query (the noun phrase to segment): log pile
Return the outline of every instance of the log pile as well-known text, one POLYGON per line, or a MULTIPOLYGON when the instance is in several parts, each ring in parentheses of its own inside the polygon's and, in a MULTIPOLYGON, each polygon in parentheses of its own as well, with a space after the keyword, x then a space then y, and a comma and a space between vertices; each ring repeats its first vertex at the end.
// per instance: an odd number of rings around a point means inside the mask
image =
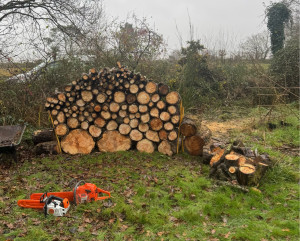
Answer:
POLYGON ((198 127, 192 119, 185 117, 182 122, 180 126, 180 134, 182 138, 184 149, 186 151, 191 155, 198 156, 203 155, 203 148, 210 140, 212 134, 210 130, 206 126, 202 126, 201 128, 198 127))
POLYGON ((210 176, 218 179, 224 181, 232 181, 236 182, 241 185, 250 186, 254 186, 258 185, 260 180, 263 176, 266 171, 271 165, 271 161, 267 155, 259 155, 250 149, 245 147, 241 142, 234 142, 229 150, 216 145, 211 145, 209 152, 205 154, 205 159, 211 167, 210 176))
POLYGON ((85 74, 79 79, 64 87, 64 91, 48 98, 45 104, 45 108, 52 114, 56 134, 60 137, 61 145, 63 151, 70 154, 87 154, 95 149, 104 152, 108 152, 123 151, 135 148, 140 151, 151 153, 156 150, 168 155, 172 155, 176 150, 176 143, 178 135, 178 129, 180 118, 179 107, 180 95, 174 91, 169 91, 169 87, 163 83, 158 84, 137 73, 132 72, 118 63, 118 67, 110 69, 104 68, 98 72, 94 69, 90 70, 89 74, 85 74))
POLYGON ((32 140, 35 146, 34 150, 37 155, 46 154, 58 154, 59 151, 57 143, 53 129, 44 129, 42 130, 38 130, 34 132, 32 136, 32 140))

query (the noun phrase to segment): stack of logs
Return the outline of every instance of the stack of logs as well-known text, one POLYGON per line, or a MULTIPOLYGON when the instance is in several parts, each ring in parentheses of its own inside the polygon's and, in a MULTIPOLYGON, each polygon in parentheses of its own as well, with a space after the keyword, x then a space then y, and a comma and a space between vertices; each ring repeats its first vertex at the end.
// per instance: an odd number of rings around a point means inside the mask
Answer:
POLYGON ((185 117, 182 122, 180 126, 180 134, 182 138, 184 149, 186 151, 191 155, 198 156, 203 154, 203 148, 210 140, 212 134, 210 130, 210 129, 205 126, 201 126, 201 127, 197 126, 195 121, 194 121, 190 118, 185 117))
POLYGON ((45 107, 52 115, 56 133, 61 140, 61 146, 63 151, 70 154, 87 154, 94 150, 96 143, 99 151, 108 152, 123 151, 135 148, 140 151, 151 153, 156 149, 160 152, 171 156, 176 150, 176 142, 178 135, 178 128, 180 120, 179 105, 180 97, 178 93, 173 91, 170 92, 168 86, 164 84, 157 84, 138 73, 132 72, 118 63, 118 67, 110 69, 104 68, 98 72, 94 69, 90 70, 89 74, 84 74, 81 79, 75 80, 70 84, 64 87, 64 91, 48 98, 45 107))
POLYGON ((210 150, 205 156, 211 167, 210 176, 216 178, 220 180, 229 181, 235 181, 241 185, 253 186, 257 185, 264 174, 271 164, 271 162, 268 155, 259 155, 243 145, 241 141, 235 141, 229 150, 219 147, 221 146, 211 145, 210 150))

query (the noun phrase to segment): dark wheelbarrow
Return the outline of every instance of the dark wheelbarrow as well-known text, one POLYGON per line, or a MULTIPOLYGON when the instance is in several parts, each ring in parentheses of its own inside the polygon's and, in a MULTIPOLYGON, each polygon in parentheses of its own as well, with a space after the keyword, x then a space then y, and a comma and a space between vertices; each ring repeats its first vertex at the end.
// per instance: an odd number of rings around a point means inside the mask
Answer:
POLYGON ((10 153, 12 154, 15 161, 16 163, 18 159, 17 157, 16 148, 20 143, 24 132, 26 128, 26 126, 24 125, 15 125, 11 126, 0 126, 0 153, 10 153))

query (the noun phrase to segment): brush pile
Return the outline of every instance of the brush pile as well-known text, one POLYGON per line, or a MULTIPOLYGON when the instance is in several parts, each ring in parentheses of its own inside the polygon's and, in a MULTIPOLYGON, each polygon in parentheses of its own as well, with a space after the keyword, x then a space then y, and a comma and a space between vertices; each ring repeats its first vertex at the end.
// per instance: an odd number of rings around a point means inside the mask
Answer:
POLYGON ((209 151, 205 153, 205 159, 211 167, 210 176, 220 180, 227 181, 234 181, 241 185, 250 186, 256 186, 265 173, 267 169, 271 166, 271 162, 268 155, 259 155, 257 151, 253 151, 249 148, 245 147, 241 141, 235 141, 229 150, 227 150, 217 145, 211 145, 209 151))
POLYGON ((71 154, 90 154, 95 148, 102 152, 107 152, 124 151, 135 148, 140 151, 150 153, 156 150, 160 152, 171 156, 176 150, 176 141, 178 137, 178 128, 180 120, 179 106, 180 96, 176 91, 170 91, 168 86, 164 84, 157 84, 138 73, 135 73, 122 66, 118 62, 118 67, 110 69, 104 68, 98 72, 94 69, 90 70, 89 74, 83 74, 82 78, 72 81, 72 83, 64 87, 64 91, 48 98, 45 105, 52 115, 56 133, 61 140, 61 145, 63 152, 71 154))

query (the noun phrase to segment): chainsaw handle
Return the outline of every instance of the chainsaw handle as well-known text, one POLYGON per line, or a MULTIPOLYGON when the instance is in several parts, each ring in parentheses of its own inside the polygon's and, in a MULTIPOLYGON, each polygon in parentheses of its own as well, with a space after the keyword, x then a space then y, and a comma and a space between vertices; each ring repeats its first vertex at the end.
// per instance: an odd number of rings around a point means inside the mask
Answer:
POLYGON ((97 192, 100 193, 104 193, 108 195, 109 196, 97 197, 97 200, 102 200, 110 198, 111 196, 110 192, 104 190, 99 188, 97 188, 97 192))

